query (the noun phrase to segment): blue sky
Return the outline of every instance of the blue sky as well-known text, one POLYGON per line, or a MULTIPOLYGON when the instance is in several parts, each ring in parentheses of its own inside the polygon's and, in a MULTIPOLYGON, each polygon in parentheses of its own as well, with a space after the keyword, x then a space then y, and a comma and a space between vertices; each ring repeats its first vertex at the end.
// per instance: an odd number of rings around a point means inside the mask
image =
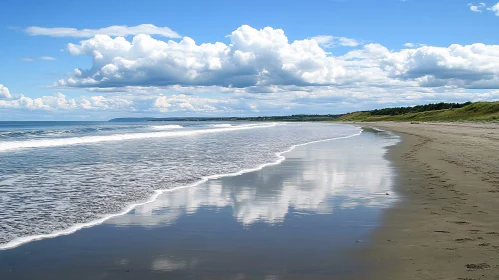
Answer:
POLYGON ((425 0, 383 0, 239 1, 43 1, 5 0, 0 5, 0 62, 0 120, 68 119, 103 120, 114 117, 137 116, 213 116, 284 115, 298 113, 340 113, 356 110, 442 101, 499 100, 499 37, 495 36, 499 21, 499 6, 497 1, 425 0))

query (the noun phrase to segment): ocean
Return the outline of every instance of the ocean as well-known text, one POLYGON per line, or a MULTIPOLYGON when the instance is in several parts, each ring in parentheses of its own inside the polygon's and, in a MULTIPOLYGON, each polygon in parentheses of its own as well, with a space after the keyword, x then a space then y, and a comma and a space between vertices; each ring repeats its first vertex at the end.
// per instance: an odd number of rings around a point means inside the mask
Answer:
POLYGON ((362 129, 351 125, 311 123, 177 122, 144 122, 123 123, 103 122, 0 122, 0 249, 12 248, 31 241, 72 233, 80 229, 105 222, 112 218, 117 218, 142 205, 153 203, 164 192, 197 186, 211 179, 238 175, 280 163, 284 160, 284 153, 300 145, 334 139, 342 139, 359 136, 362 129))

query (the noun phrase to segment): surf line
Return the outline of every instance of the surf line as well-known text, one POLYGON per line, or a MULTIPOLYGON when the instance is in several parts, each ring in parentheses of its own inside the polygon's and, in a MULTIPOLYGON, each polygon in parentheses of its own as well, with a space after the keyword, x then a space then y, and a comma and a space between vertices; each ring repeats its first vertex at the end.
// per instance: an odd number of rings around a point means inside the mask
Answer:
POLYGON ((49 147, 66 146, 86 144, 117 141, 141 139, 187 136, 208 133, 214 133, 235 131, 242 130, 273 127, 278 124, 272 123, 274 124, 269 124, 249 126, 236 126, 220 128, 183 131, 165 131, 142 133, 138 133, 118 134, 102 136, 90 136, 66 138, 63 138, 40 140, 16 141, 0 142, 0 152, 5 152, 5 151, 29 148, 40 148, 49 147))
POLYGON ((145 201, 131 204, 124 208, 124 210, 118 213, 106 215, 98 219, 85 223, 80 223, 73 225, 66 229, 47 234, 34 235, 30 236, 20 237, 3 244, 0 244, 0 250, 4 250, 11 249, 30 242, 44 239, 53 238, 74 233, 84 228, 87 228, 99 225, 112 218, 124 215, 128 213, 138 206, 144 205, 156 201, 161 194, 194 187, 204 183, 210 180, 214 180, 226 177, 232 177, 260 170, 268 166, 280 165, 286 158, 282 155, 293 150, 297 147, 315 143, 331 141, 350 138, 358 136, 362 134, 362 130, 361 130, 353 135, 342 136, 308 142, 291 146, 290 148, 282 152, 275 153, 277 160, 273 162, 263 164, 253 168, 244 169, 236 172, 224 174, 217 174, 204 177, 200 180, 190 184, 169 189, 163 189, 155 190, 151 196, 145 201))

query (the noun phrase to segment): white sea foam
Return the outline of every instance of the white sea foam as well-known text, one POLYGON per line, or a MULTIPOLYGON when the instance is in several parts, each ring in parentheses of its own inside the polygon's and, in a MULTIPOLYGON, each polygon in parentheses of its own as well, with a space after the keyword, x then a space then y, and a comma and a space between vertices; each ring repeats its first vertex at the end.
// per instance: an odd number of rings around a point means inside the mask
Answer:
MULTIPOLYGON (((126 214, 138 206, 154 202, 161 194, 178 190, 197 186, 210 180, 218 179, 224 177, 229 177, 238 176, 243 174, 260 170, 268 166, 278 165, 286 159, 283 154, 290 152, 297 147, 319 142, 323 142, 354 137, 361 135, 360 129, 357 133, 346 136, 335 137, 327 139, 312 141, 300 144, 294 145, 282 152, 279 152, 275 154, 277 158, 275 161, 263 164, 253 168, 243 169, 237 172, 231 173, 210 175, 204 177, 200 180, 191 184, 169 189, 165 189, 155 190, 149 199, 143 202, 131 204, 122 211, 115 214, 106 215, 98 219, 89 222, 76 224, 66 229, 53 232, 54 233, 27 236, 16 238, 6 243, 0 245, 0 250, 10 249, 32 241, 55 237, 63 235, 69 235, 81 229, 90 227, 104 223, 105 221, 114 217, 121 216, 126 214)), ((247 128, 260 127, 269 127, 267 126, 256 125, 243 126, 247 128)), ((230 131, 225 129, 222 131, 230 131)), ((275 124, 270 125, 275 127, 275 124)))
POLYGON ((386 132, 386 130, 381 129, 377 127, 372 126, 369 128, 373 128, 372 129, 377 131, 380 132, 386 132))
POLYGON ((180 129, 184 127, 180 125, 158 125, 156 126, 150 126, 151 129, 158 130, 163 130, 180 129))
POLYGON ((277 124, 258 124, 254 125, 243 125, 239 126, 210 129, 179 131, 164 131, 144 133, 135 133, 119 134, 100 136, 90 136, 66 138, 49 139, 39 140, 15 141, 0 142, 0 152, 5 152, 10 150, 14 150, 28 148, 37 148, 50 147, 65 146, 106 142, 141 139, 185 136, 209 133, 215 133, 249 129, 258 128, 265 128, 274 126, 277 124))
POLYGON ((217 127, 232 127, 232 125, 230 124, 214 124, 210 126, 217 127))

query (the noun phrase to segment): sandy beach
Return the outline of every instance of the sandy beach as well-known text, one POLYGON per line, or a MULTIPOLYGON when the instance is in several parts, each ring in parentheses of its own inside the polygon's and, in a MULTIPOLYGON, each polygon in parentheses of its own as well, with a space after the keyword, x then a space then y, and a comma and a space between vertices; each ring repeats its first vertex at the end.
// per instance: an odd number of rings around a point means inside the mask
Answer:
POLYGON ((361 254, 371 263, 374 273, 368 279, 499 279, 499 124, 459 123, 420 123, 416 124, 402 123, 373 123, 369 125, 394 132, 403 137, 402 143, 390 149, 388 156, 398 170, 399 176, 396 188, 403 200, 394 207, 387 211, 384 220, 384 226, 374 233, 372 245, 361 254))

